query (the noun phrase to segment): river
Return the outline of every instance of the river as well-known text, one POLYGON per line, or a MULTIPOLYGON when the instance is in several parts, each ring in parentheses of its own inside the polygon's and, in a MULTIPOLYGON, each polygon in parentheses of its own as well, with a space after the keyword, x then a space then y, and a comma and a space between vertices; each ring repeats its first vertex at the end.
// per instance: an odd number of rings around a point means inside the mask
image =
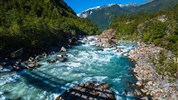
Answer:
POLYGON ((33 70, 24 70, 19 72, 15 72, 7 74, 0 73, 0 100, 16 100, 14 99, 23 100, 52 100, 69 88, 81 83, 84 83, 90 81, 94 81, 105 82, 110 85, 112 90, 116 93, 116 99, 121 100, 129 99, 133 100, 132 94, 126 96, 122 94, 123 91, 132 89, 134 88, 126 84, 129 83, 135 83, 136 80, 132 73, 132 69, 135 65, 126 57, 121 54, 135 48, 135 45, 131 43, 121 43, 117 46, 123 47, 123 52, 116 52, 114 48, 107 49, 103 49, 103 51, 97 51, 97 47, 93 45, 93 42, 84 42, 80 44, 69 49, 68 50, 67 55, 68 61, 66 62, 47 63, 46 60, 55 58, 57 55, 61 54, 60 52, 50 55, 46 58, 41 58, 40 64, 42 65, 41 67, 33 70))

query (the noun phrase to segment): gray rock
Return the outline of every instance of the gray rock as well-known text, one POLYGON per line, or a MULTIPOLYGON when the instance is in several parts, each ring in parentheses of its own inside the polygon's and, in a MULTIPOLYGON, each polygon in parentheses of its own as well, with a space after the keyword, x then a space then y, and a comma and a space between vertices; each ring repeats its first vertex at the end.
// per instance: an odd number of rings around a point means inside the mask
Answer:
POLYGON ((34 58, 32 57, 31 56, 28 60, 29 62, 33 62, 34 58))
POLYGON ((146 97, 142 97, 141 100, 149 100, 149 98, 145 96, 146 97))
POLYGON ((31 63, 33 64, 28 64, 27 67, 28 69, 32 69, 40 67, 40 65, 36 63, 31 63))
POLYGON ((140 91, 137 89, 134 90, 134 95, 137 96, 141 96, 142 95, 140 91))
POLYGON ((69 59, 65 58, 60 58, 59 61, 61 62, 65 62, 69 59))
POLYGON ((141 87, 142 86, 142 82, 140 81, 139 80, 136 84, 136 86, 141 87))
POLYGON ((63 47, 62 46, 60 51, 62 52, 66 52, 67 51, 66 48, 63 47))
POLYGON ((51 59, 46 61, 49 63, 54 63, 58 60, 54 59, 51 59))

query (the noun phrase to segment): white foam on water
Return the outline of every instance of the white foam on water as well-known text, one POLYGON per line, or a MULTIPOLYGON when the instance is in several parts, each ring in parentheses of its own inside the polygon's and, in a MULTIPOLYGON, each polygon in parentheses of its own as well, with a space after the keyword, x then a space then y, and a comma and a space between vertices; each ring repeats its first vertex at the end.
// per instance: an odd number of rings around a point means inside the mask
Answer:
POLYGON ((81 65, 81 63, 77 62, 70 62, 65 64, 68 66, 71 67, 80 67, 81 65))
POLYGON ((20 77, 21 76, 16 75, 18 74, 12 73, 14 74, 7 75, 0 77, 0 86, 1 86, 8 83, 16 82, 16 79, 20 77))
POLYGON ((44 66, 50 64, 46 62, 40 62, 38 63, 44 66))
POLYGON ((61 94, 59 94, 54 93, 50 95, 50 100, 54 100, 61 94))
POLYGON ((120 82, 121 80, 121 78, 115 78, 111 80, 114 82, 120 82))
POLYGON ((94 76, 92 77, 85 77, 81 82, 81 83, 85 83, 91 81, 95 81, 102 82, 109 77, 105 76, 94 76))
POLYGON ((78 81, 74 81, 70 83, 66 83, 65 86, 66 89, 71 88, 79 84, 79 82, 78 81))
POLYGON ((6 100, 6 97, 5 96, 1 96, 0 94, 0 100, 6 100))
POLYGON ((66 76, 70 74, 70 72, 64 72, 61 74, 66 76))
POLYGON ((69 54, 67 54, 69 58, 73 58, 74 56, 75 55, 69 54))
POLYGON ((0 91, 0 95, 1 95, 5 92, 0 91))
POLYGON ((122 97, 118 96, 121 94, 117 91, 118 90, 112 89, 116 95, 115 94, 116 100, 122 100, 122 97))

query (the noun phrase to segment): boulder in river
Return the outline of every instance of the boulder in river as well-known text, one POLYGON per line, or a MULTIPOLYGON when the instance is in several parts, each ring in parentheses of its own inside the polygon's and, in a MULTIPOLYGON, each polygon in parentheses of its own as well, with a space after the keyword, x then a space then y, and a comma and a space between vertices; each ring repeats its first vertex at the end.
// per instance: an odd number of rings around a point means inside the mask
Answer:
POLYGON ((75 37, 71 37, 73 38, 69 39, 69 44, 72 45, 77 45, 78 43, 78 39, 75 37))
POLYGON ((101 46, 105 48, 109 48, 115 46, 116 45, 116 41, 114 40, 115 34, 116 31, 113 29, 109 29, 104 31, 99 35, 99 39, 96 41, 96 46, 101 46))
POLYGON ((61 51, 60 49, 61 52, 66 52, 67 51, 65 47, 61 47, 61 51))
POLYGON ((142 86, 142 82, 140 81, 139 80, 136 84, 137 87, 141 87, 142 86))
POLYGON ((58 61, 62 62, 66 62, 68 59, 63 57, 58 59, 60 60, 58 61))
POLYGON ((49 63, 54 63, 58 60, 54 59, 51 59, 46 61, 49 63))
POLYGON ((116 100, 114 92, 110 89, 109 85, 105 83, 100 83, 92 81, 93 82, 88 82, 84 84, 82 84, 75 86, 72 88, 66 91, 61 95, 56 98, 56 100, 116 100))
POLYGON ((40 67, 40 65, 36 63, 31 64, 27 65, 27 67, 28 69, 32 69, 40 67))
POLYGON ((114 38, 116 31, 113 29, 109 29, 104 31, 98 36, 101 38, 105 38, 109 39, 109 40, 114 38))

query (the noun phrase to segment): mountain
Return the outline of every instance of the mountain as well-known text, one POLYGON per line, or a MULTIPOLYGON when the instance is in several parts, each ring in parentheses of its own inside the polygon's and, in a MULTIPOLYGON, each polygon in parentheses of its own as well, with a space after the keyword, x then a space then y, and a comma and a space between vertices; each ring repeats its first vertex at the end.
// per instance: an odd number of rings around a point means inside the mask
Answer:
POLYGON ((138 5, 132 4, 126 5, 110 4, 109 5, 94 7, 96 8, 92 8, 85 11, 80 14, 77 15, 82 18, 86 18, 90 19, 93 23, 97 24, 100 29, 105 29, 110 23, 113 17, 117 15, 124 15, 129 13, 127 9, 130 9, 135 7, 136 6, 138 5))
POLYGON ((21 48, 31 51, 34 49, 40 50, 44 50, 48 49, 52 47, 58 47, 68 45, 68 38, 71 37, 76 36, 76 37, 81 34, 95 34, 98 32, 98 28, 87 19, 78 18, 72 9, 62 0, 1 0, 0 3, 1 4, 0 9, 0 54, 2 54, 21 48))
POLYGON ((140 13, 152 13, 160 10, 164 10, 175 6, 178 2, 178 0, 152 0, 147 3, 139 5, 133 3, 133 4, 122 5, 120 4, 111 4, 103 6, 99 6, 94 8, 89 9, 77 15, 82 18, 86 18, 90 19, 93 23, 97 24, 99 28, 103 30, 104 29, 108 26, 114 17, 115 16, 131 14, 140 13))

